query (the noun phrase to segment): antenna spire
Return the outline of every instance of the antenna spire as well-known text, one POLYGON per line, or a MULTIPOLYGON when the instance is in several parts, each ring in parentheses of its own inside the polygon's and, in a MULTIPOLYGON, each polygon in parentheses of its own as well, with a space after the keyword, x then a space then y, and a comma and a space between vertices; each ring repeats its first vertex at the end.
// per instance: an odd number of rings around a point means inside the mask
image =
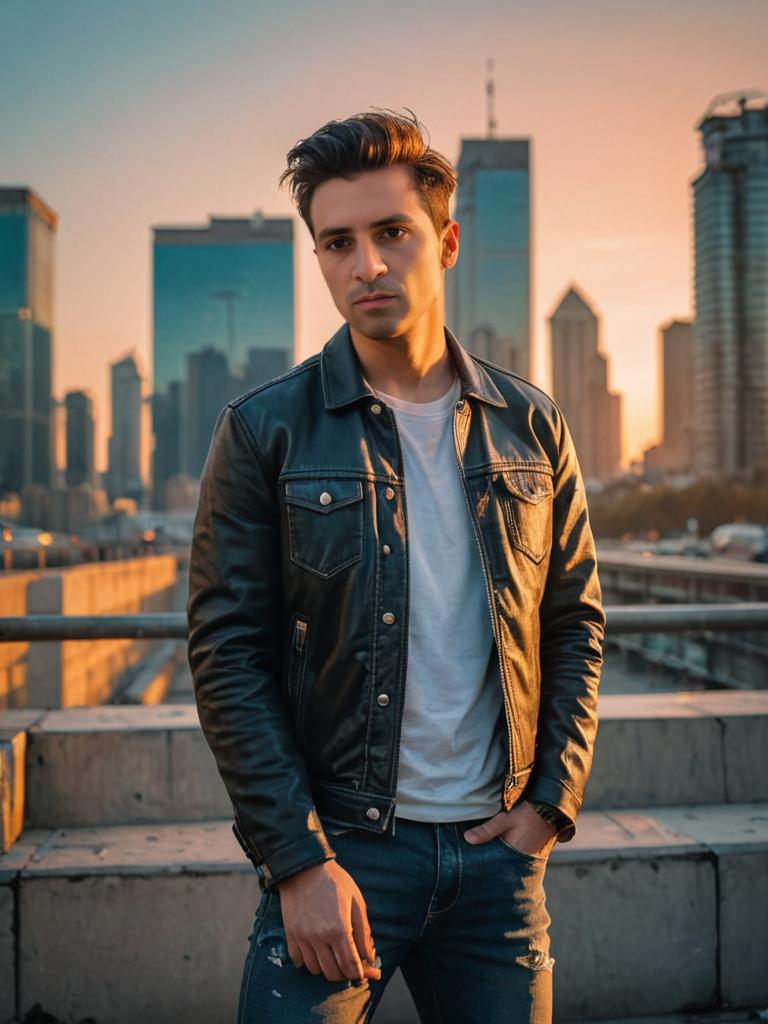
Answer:
POLYGON ((493 138, 497 125, 494 108, 495 92, 495 84, 493 76, 494 70, 494 60, 490 57, 486 62, 487 77, 486 82, 487 133, 487 138, 493 138))

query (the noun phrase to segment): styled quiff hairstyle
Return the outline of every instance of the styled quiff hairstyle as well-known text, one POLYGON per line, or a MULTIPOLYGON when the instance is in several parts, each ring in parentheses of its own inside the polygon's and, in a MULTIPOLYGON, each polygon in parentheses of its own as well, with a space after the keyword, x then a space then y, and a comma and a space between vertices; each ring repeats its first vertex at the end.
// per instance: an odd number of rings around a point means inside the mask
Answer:
POLYGON ((408 117, 383 108, 375 108, 370 111, 354 115, 344 120, 331 120, 306 139, 299 140, 287 155, 287 166, 279 179, 280 187, 287 183, 300 215, 314 238, 314 230, 309 211, 314 192, 318 185, 330 179, 339 177, 349 180, 366 171, 393 165, 403 165, 410 168, 422 202, 439 235, 449 219, 449 201, 456 185, 456 170, 444 156, 430 147, 427 131, 408 107, 408 117))

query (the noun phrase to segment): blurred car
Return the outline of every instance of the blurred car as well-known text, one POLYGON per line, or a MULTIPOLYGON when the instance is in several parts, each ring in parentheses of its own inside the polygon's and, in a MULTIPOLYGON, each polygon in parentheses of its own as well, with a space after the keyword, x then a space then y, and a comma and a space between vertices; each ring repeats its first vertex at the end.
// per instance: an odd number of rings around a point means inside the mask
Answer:
POLYGON ((721 524, 713 530, 710 539, 712 557, 718 557, 759 562, 768 562, 768 527, 757 523, 739 523, 721 524))

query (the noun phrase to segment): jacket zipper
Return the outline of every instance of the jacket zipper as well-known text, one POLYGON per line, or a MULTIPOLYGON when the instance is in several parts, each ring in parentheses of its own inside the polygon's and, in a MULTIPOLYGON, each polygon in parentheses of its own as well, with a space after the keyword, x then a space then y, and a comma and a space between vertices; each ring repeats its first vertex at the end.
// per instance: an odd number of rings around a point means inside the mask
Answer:
POLYGON ((465 500, 480 554, 492 627, 499 663, 500 676, 507 729, 509 765, 504 787, 505 792, 516 785, 517 779, 515 774, 516 766, 512 723, 505 688, 505 678, 496 618, 496 614, 489 574, 486 562, 486 555, 476 518, 468 495, 464 473, 460 458, 456 428, 457 420, 457 408, 454 404, 452 423, 453 431, 454 451, 465 500))
POLYGON ((297 618, 294 624, 291 660, 289 671, 289 697, 295 697, 297 712, 297 731, 300 736, 303 728, 304 709, 302 702, 302 696, 304 677, 304 658, 306 647, 308 624, 304 619, 297 618), (295 695, 291 692, 296 674, 298 674, 298 684, 295 695))

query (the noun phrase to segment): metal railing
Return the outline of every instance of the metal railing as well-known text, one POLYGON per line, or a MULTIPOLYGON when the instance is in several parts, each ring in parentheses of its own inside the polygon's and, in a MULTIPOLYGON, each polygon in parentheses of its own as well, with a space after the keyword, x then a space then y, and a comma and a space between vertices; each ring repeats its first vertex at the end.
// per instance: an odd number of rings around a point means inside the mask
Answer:
MULTIPOLYGON (((0 617, 0 642, 15 642, 120 639, 185 639, 188 632, 185 612, 118 615, 64 616, 60 615, 37 615, 0 617)), ((768 628, 768 602, 720 604, 632 605, 606 606, 607 636, 637 633, 674 633, 686 631, 750 631, 768 628)))

